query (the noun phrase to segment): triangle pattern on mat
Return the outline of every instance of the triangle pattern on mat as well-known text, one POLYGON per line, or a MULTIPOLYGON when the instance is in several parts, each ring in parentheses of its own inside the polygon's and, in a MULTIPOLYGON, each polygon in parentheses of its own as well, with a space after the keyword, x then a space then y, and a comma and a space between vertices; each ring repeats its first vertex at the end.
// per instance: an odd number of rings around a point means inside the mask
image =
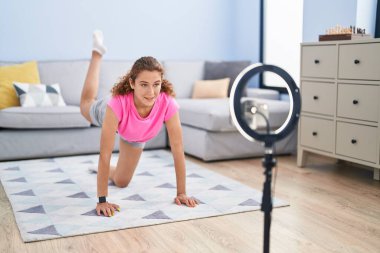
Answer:
POLYGON ((193 196, 191 197, 196 200, 197 200, 198 204, 206 204, 204 202, 193 196))
POLYGON ((136 175, 140 176, 154 176, 152 174, 146 171, 138 174, 136 175))
MULTIPOLYGON (((27 242, 115 230, 184 220, 201 218, 248 211, 259 210, 261 192, 212 172, 206 172, 189 161, 186 176, 191 183, 191 192, 190 196, 198 201, 199 207, 190 210, 174 204, 172 196, 175 192, 176 184, 172 171, 165 166, 172 163, 172 153, 165 151, 146 151, 137 168, 137 175, 132 184, 125 188, 119 188, 115 186, 108 186, 110 195, 114 198, 115 202, 121 202, 121 208, 125 209, 110 219, 103 215, 98 216, 95 208, 96 202, 96 177, 88 172, 87 168, 97 164, 95 155, 86 155, 50 158, 0 163, 0 179, 10 202, 15 208, 11 210, 17 219, 17 225, 23 240, 27 242)), ((274 207, 283 206, 287 204, 274 199, 273 203, 274 207)), ((112 159, 117 160, 117 155, 112 154, 112 159)))
POLYGON ((97 213, 96 209, 94 209, 92 210, 82 214, 80 215, 91 216, 98 216, 97 213))
POLYGON ((47 172, 58 172, 63 173, 64 172, 61 168, 58 168, 54 169, 46 171, 47 172))
POLYGON ((230 191, 230 189, 222 185, 218 185, 214 186, 215 187, 208 189, 211 190, 223 190, 230 191))
POLYGON ((21 178, 11 179, 13 180, 9 180, 6 182, 27 182, 25 178, 23 177, 19 177, 21 178))
POLYGON ((65 180, 61 180, 63 181, 56 182, 56 184, 75 184, 71 179, 67 179, 65 180))
POLYGON ((159 210, 160 211, 157 211, 151 214, 141 218, 145 219, 172 219, 166 215, 163 211, 159 210))
POLYGON ((69 196, 66 197, 75 198, 89 198, 89 196, 84 192, 80 192, 69 196))
POLYGON ((203 177, 195 173, 191 173, 193 174, 190 174, 186 177, 197 178, 203 178, 203 177))
POLYGON ((123 199, 124 200, 129 200, 140 201, 144 201, 146 200, 139 195, 137 194, 134 195, 132 195, 123 199))
POLYGON ((89 164, 93 164, 94 162, 90 160, 87 160, 80 163, 89 164))
POLYGON ((40 205, 26 209, 18 211, 18 212, 33 213, 37 213, 46 214, 46 213, 42 205, 40 205))
POLYGON ((156 186, 156 188, 176 188, 176 187, 169 183, 166 183, 159 186, 156 186))
POLYGON ((17 165, 16 167, 11 167, 4 170, 8 171, 19 171, 20 169, 17 165))
POLYGON ((36 196, 33 191, 34 190, 28 190, 20 192, 16 193, 11 194, 13 195, 17 195, 26 196, 36 196))
POLYGON ((239 204, 239 206, 259 206, 260 204, 260 203, 252 199, 249 199, 239 204))
POLYGON ((33 234, 41 234, 56 235, 61 236, 61 234, 59 234, 56 230, 55 226, 53 225, 52 225, 36 230, 27 232, 33 234))

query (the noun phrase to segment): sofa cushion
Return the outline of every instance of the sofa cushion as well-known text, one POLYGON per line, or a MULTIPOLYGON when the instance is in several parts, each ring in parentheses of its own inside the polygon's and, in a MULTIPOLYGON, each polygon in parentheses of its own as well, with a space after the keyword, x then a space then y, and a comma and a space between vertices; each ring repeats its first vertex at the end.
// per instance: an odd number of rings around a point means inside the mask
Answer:
POLYGON ((278 91, 276 90, 268 89, 252 88, 248 88, 247 91, 247 95, 248 97, 265 99, 280 100, 280 95, 278 91))
POLYGON ((246 67, 250 65, 250 61, 226 61, 216 62, 206 61, 205 63, 204 78, 206 80, 212 80, 226 78, 230 78, 230 84, 228 90, 228 97, 229 97, 232 85, 239 73, 246 67))
POLYGON ((101 67, 100 72, 99 83, 99 87, 98 98, 103 98, 110 94, 112 88, 120 79, 122 77, 128 73, 128 72, 131 68, 134 62, 132 61, 103 61, 101 67))
POLYGON ((89 65, 89 61, 64 61, 50 62, 38 62, 41 83, 51 84, 52 83, 59 83, 61 88, 63 98, 67 104, 72 105, 79 105, 80 101, 81 93, 87 72, 89 65))
POLYGON ((33 129, 68 128, 72 128, 89 127, 90 123, 82 116, 80 112, 80 108, 76 106, 65 106, 61 107, 10 107, 0 111, 0 127, 5 128, 33 129))
MULTIPOLYGON (((231 159, 254 157, 263 157, 265 150, 261 142, 251 142, 244 138, 238 131, 230 132, 212 132, 184 125, 182 126, 183 134, 183 141, 185 153, 201 159, 205 161, 211 161, 231 159)), ((293 153, 294 155, 297 145, 297 129, 295 128, 288 136, 276 143, 276 154, 288 154, 293 153)))
POLYGON ((173 84, 174 90, 176 94, 176 98, 191 98, 192 94, 193 86, 196 80, 203 80, 204 66, 204 61, 166 61, 163 63, 165 71, 165 78, 169 80, 173 84))
POLYGON ((180 113, 181 123, 187 125, 211 131, 235 131, 236 129, 233 125, 230 117, 229 106, 229 98, 216 98, 214 99, 177 99, 177 101, 180 106, 180 113))
POLYGON ((228 87, 230 80, 229 78, 223 78, 225 79, 213 80, 200 80, 195 82, 193 90, 192 98, 227 98, 227 93, 228 87))
POLYGON ((13 85, 12 85, 14 81, 19 82, 26 82, 35 84, 36 83, 40 83, 40 79, 37 64, 35 61, 29 62, 21 64, 13 64, 6 66, 0 67, 0 110, 9 107, 18 106, 20 105, 19 100, 15 92, 13 85))
MULTIPOLYGON (((233 124, 230 114, 229 99, 177 99, 177 101, 180 106, 180 116, 182 124, 210 131, 237 131, 236 127, 233 124)), ((285 121, 289 113, 289 102, 277 100, 259 99, 254 100, 260 103, 268 105, 269 122, 272 129, 278 129, 285 121)))

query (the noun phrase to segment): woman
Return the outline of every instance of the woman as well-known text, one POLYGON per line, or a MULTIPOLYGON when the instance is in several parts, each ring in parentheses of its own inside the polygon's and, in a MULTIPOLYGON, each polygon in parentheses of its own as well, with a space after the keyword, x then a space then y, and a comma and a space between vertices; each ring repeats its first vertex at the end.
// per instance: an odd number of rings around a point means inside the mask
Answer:
POLYGON ((165 121, 173 154, 177 184, 177 195, 174 200, 177 205, 185 204, 189 207, 194 207, 198 204, 196 200, 186 195, 186 178, 185 159, 182 140, 182 131, 178 111, 178 106, 174 98, 174 92, 170 83, 163 78, 163 69, 159 62, 153 57, 142 57, 135 62, 131 69, 112 89, 112 98, 108 97, 98 100, 96 98, 98 91, 100 66, 102 55, 106 52, 106 48, 103 44, 103 36, 101 31, 95 31, 93 35, 93 47, 92 56, 81 96, 80 106, 82 115, 93 124, 102 127, 100 145, 100 152, 97 176, 97 194, 99 198, 96 209, 98 215, 113 216, 116 209, 120 212, 120 207, 116 204, 105 201, 108 194, 108 178, 118 187, 127 187, 134 173, 146 142, 156 136, 165 121), (116 132, 120 135, 119 158, 116 167, 110 165, 116 132))

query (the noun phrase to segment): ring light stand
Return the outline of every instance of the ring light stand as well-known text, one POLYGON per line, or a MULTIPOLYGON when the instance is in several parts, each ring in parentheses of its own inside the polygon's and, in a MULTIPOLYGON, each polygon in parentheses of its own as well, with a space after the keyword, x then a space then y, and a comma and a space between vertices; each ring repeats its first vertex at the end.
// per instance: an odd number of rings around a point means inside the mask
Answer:
POLYGON ((271 187, 272 175, 272 168, 276 165, 276 161, 273 156, 273 146, 275 142, 284 138, 296 127, 300 114, 301 100, 299 90, 291 76, 284 70, 276 66, 258 63, 249 66, 240 73, 235 80, 231 89, 230 100, 230 108, 232 119, 239 132, 248 140, 254 142, 255 140, 264 142, 265 146, 265 155, 262 161, 265 171, 264 173, 266 177, 263 188, 263 194, 261 206, 261 209, 264 213, 264 253, 269 253, 270 230, 272 205, 271 187), (272 72, 280 76, 287 84, 287 89, 290 99, 290 110, 287 118, 280 128, 274 131, 270 131, 268 119, 253 106, 251 109, 251 114, 258 114, 264 118, 267 125, 267 130, 265 134, 259 133, 251 128, 243 117, 243 112, 241 104, 241 99, 243 95, 243 91, 251 77, 264 72, 272 72))

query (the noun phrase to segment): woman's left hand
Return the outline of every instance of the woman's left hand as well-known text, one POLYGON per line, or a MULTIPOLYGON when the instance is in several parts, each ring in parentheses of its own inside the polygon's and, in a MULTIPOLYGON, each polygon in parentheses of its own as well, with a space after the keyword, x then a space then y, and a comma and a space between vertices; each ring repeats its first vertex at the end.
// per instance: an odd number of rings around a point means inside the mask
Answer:
POLYGON ((186 206, 191 207, 196 207, 194 206, 198 205, 198 201, 195 198, 189 197, 185 194, 179 194, 174 200, 177 205, 185 204, 186 206))

